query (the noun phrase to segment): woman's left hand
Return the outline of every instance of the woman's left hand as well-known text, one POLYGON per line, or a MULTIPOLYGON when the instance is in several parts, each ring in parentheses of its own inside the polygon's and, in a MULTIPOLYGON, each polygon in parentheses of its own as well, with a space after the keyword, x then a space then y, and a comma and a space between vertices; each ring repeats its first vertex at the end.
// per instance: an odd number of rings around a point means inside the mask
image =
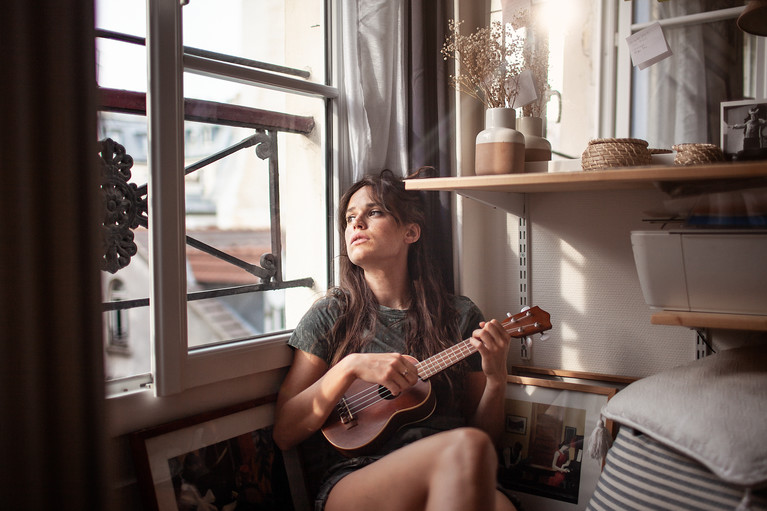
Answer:
POLYGON ((482 359, 482 369, 488 379, 495 378, 502 380, 505 383, 507 375, 507 359, 510 343, 510 336, 498 320, 494 319, 490 321, 480 323, 480 328, 474 331, 470 342, 477 348, 481 355, 482 359))

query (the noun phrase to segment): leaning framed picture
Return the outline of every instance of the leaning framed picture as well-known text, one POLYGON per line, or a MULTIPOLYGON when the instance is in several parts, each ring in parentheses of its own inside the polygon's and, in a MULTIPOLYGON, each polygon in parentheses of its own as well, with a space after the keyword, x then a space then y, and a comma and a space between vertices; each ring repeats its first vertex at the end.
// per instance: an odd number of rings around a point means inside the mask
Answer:
POLYGON ((129 436, 136 467, 136 472, 145 508, 160 511, 267 509, 302 511, 308 508, 304 482, 297 456, 291 452, 281 453, 272 440, 275 395, 135 432, 129 436))
POLYGON ((762 160, 767 159, 767 99, 724 102, 720 104, 721 127, 720 134, 720 145, 727 159, 742 160, 762 160))
POLYGON ((619 375, 571 370, 548 368, 533 366, 512 366, 511 371, 512 375, 538 378, 564 382, 585 384, 586 385, 596 385, 602 387, 613 387, 620 390, 637 380, 638 378, 619 375))
POLYGON ((505 406, 506 424, 500 447, 499 483, 516 495, 527 509, 543 509, 554 511, 584 509, 596 486, 601 470, 601 460, 593 459, 588 455, 588 441, 600 418, 601 408, 620 390, 615 386, 602 384, 596 380, 583 379, 583 383, 553 379, 514 375, 509 375, 507 382, 505 406))

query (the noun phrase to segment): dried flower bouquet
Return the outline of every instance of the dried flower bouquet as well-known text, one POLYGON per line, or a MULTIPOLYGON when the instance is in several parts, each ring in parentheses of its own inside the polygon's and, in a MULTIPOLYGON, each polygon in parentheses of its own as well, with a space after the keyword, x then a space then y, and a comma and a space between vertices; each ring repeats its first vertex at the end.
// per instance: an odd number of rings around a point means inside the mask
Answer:
POLYGON ((506 26, 497 21, 491 23, 490 27, 483 27, 468 35, 461 34, 460 29, 463 22, 449 21, 449 33, 441 51, 445 61, 449 58, 455 59, 457 63, 455 75, 449 75, 450 83, 456 90, 479 100, 488 108, 506 107, 513 108, 520 89, 520 75, 526 69, 530 69, 536 89, 537 100, 524 110, 525 115, 540 115, 549 88, 547 80, 548 64, 548 46, 546 37, 538 44, 533 44, 530 28, 523 31, 523 27, 531 25, 527 10, 520 10, 506 26))
POLYGON ((548 37, 536 37, 540 33, 533 25, 528 32, 531 36, 523 52, 523 58, 526 64, 526 68, 531 72, 536 94, 536 99, 532 102, 522 107, 522 117, 542 117, 544 114, 544 108, 549 98, 549 92, 551 89, 548 79, 549 50, 548 37))

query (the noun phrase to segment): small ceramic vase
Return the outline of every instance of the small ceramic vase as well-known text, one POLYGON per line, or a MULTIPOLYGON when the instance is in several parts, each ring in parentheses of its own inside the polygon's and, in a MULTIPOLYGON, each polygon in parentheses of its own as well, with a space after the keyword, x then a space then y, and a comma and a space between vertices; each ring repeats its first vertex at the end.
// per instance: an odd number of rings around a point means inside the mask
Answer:
POLYGON ((475 165, 475 174, 480 175, 516 173, 524 173, 525 137, 515 129, 516 119, 516 111, 511 108, 491 108, 486 110, 485 117, 485 128, 476 136, 475 165))
POLYGON ((552 159, 551 146, 550 142, 542 137, 543 131, 543 120, 539 117, 521 117, 517 122, 517 128, 525 137, 525 162, 540 161, 548 161, 552 159))

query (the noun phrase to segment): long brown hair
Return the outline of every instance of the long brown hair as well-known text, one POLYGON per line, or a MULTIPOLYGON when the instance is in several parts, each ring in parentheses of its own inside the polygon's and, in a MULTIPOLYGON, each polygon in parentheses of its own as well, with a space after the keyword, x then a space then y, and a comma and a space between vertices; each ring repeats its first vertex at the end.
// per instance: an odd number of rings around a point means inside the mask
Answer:
MULTIPOLYGON (((341 199, 338 211, 338 226, 342 240, 347 225, 346 212, 351 196, 363 187, 369 187, 371 196, 385 212, 393 216, 399 225, 415 223, 421 227, 421 238, 409 246, 408 265, 412 303, 406 313, 407 335, 405 340, 406 352, 420 360, 444 350, 460 338, 457 314, 431 253, 428 221, 426 217, 424 200, 419 192, 407 191, 403 180, 387 169, 379 173, 366 176, 349 188, 341 199)), ((364 271, 350 261, 344 242, 340 257, 340 287, 331 290, 331 294, 341 299, 343 312, 330 334, 337 347, 331 363, 335 363, 348 354, 360 351, 375 334, 378 304, 364 277, 364 271)), ((429 168, 421 168, 409 176, 418 177, 427 172, 429 168)))

